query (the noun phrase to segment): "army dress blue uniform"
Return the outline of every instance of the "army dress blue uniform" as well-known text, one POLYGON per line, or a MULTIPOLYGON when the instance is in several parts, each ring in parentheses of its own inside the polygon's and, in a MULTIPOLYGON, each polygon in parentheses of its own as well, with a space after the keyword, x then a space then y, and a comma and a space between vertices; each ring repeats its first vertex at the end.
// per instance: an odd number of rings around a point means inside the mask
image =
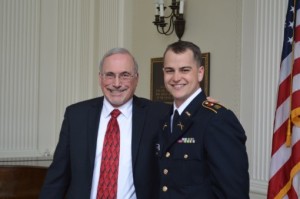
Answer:
POLYGON ((206 95, 201 91, 185 109, 180 116, 179 123, 175 126, 180 130, 171 133, 170 122, 170 116, 173 110, 170 111, 170 115, 162 122, 156 147, 156 154, 159 160, 160 180, 160 199, 219 199, 223 198, 234 199, 249 199, 249 185, 248 160, 245 143, 246 141, 246 136, 243 128, 233 112, 220 105, 206 101, 206 95))

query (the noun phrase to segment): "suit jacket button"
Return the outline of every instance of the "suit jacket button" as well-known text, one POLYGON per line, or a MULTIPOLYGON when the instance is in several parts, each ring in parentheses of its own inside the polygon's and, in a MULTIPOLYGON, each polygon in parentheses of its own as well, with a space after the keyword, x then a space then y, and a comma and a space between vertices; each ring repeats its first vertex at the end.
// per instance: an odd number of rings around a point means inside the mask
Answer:
POLYGON ((167 192, 168 188, 167 186, 163 186, 162 190, 163 192, 167 192))
POLYGON ((169 158, 171 154, 169 153, 171 152, 167 152, 165 156, 168 158, 168 156, 169 158))
POLYGON ((184 159, 187 159, 188 158, 188 154, 185 154, 184 157, 184 159))
POLYGON ((163 170, 164 175, 167 175, 168 174, 168 170, 166 169, 163 170))

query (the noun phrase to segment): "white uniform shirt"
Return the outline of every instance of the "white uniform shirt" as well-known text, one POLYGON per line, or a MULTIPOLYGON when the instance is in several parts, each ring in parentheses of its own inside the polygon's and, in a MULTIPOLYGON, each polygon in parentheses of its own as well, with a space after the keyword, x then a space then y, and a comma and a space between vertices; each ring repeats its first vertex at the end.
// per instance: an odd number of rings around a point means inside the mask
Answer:
POLYGON ((185 109, 196 96, 200 93, 201 93, 202 89, 200 88, 199 88, 182 104, 181 105, 178 109, 173 101, 173 115, 172 114, 171 118, 173 121, 173 116, 174 114, 176 109, 178 112, 180 116, 185 109))

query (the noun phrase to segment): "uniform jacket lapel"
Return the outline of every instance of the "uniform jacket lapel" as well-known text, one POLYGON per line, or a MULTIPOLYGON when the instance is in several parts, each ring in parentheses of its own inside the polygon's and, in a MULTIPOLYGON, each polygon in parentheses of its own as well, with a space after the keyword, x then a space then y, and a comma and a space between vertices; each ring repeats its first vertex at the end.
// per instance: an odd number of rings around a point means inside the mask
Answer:
POLYGON ((170 128, 170 117, 172 113, 164 120, 164 124, 167 124, 167 128, 162 128, 162 143, 166 143, 164 147, 163 146, 163 151, 166 151, 169 147, 175 143, 188 132, 188 129, 192 126, 193 122, 193 118, 194 116, 201 107, 202 102, 206 99, 206 95, 202 92, 200 94, 195 97, 182 113, 180 116, 180 122, 181 132, 178 134, 172 135, 170 128))
POLYGON ((161 132, 159 136, 161 140, 160 145, 161 143, 162 151, 166 151, 169 146, 176 141, 176 139, 181 135, 172 135, 171 132, 171 123, 170 119, 172 114, 173 114, 173 108, 170 108, 170 112, 169 112, 161 124, 161 132))

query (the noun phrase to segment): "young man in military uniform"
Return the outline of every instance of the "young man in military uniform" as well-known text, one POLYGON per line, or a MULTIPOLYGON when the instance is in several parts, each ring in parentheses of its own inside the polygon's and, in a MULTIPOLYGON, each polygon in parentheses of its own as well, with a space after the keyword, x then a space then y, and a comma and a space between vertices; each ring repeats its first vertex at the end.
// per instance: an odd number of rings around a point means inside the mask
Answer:
POLYGON ((233 112, 218 104, 206 101, 206 96, 198 83, 202 81, 204 74, 204 69, 201 65, 201 52, 198 46, 190 42, 178 41, 168 46, 164 54, 164 82, 167 89, 174 98, 173 108, 170 112, 169 116, 162 122, 156 147, 160 171, 160 198, 163 199, 213 199, 218 198, 241 199, 249 199, 249 185, 248 160, 245 143, 246 141, 246 136, 243 128, 233 112))

